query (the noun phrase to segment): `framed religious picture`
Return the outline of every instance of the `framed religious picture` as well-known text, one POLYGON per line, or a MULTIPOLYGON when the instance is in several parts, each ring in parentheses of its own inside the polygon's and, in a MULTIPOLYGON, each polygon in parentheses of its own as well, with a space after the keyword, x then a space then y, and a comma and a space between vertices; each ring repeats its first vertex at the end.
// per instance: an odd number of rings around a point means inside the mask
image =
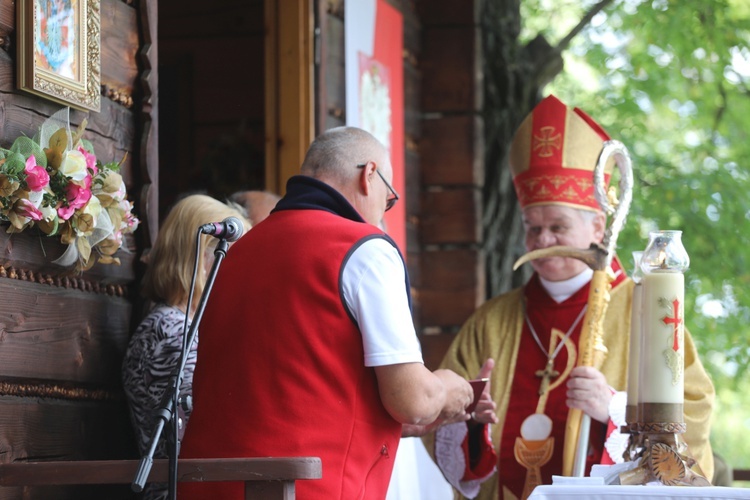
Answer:
POLYGON ((100 111, 100 0, 17 0, 18 62, 18 88, 23 90, 78 109, 100 111))

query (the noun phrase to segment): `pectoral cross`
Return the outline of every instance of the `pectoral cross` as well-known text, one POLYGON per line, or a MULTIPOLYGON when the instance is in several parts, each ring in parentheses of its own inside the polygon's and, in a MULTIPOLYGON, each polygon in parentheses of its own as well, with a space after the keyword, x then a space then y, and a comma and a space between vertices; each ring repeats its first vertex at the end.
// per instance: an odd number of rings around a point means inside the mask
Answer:
POLYGON ((551 380, 559 376, 560 372, 556 371, 554 368, 554 359, 549 358, 544 370, 537 370, 535 373, 536 376, 541 378, 540 388, 538 392, 540 396, 544 396, 548 391, 551 380))

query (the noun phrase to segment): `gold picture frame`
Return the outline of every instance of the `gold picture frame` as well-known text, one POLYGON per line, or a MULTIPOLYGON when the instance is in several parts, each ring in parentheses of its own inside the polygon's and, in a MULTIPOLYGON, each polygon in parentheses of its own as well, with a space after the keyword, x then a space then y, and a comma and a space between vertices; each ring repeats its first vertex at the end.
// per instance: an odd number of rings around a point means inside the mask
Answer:
POLYGON ((18 58, 18 89, 82 110, 99 111, 101 102, 100 0, 17 0, 18 58))

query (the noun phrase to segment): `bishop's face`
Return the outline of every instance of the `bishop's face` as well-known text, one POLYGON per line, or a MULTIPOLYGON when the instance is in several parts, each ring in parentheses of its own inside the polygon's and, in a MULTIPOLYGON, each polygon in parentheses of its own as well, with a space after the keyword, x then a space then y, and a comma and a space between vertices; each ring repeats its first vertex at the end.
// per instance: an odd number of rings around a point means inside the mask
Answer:
MULTIPOLYGON (((523 217, 525 232, 525 242, 527 251, 546 248, 554 246, 569 246, 584 249, 589 247, 592 242, 601 242, 604 231, 604 215, 600 212, 585 213, 581 210, 559 205, 539 205, 525 208, 523 212, 523 217)), ((535 271, 543 278, 550 281, 561 281, 572 278, 585 270, 588 265, 577 259, 558 257, 551 257, 541 259, 531 260, 531 264, 535 271)))

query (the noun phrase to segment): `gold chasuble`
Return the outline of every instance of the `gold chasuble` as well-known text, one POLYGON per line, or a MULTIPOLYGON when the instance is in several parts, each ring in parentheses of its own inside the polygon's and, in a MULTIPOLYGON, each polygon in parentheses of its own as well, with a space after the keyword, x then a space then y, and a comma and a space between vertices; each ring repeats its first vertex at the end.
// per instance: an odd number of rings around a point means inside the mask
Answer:
MULTIPOLYGON (((551 484, 551 476, 561 474, 563 442, 568 409, 565 403, 566 381, 576 362, 578 340, 581 330, 581 322, 577 321, 588 300, 588 284, 559 305, 545 292, 536 273, 525 286, 490 300, 478 309, 462 328, 447 353, 441 367, 451 369, 468 378, 475 378, 486 358, 494 358, 496 363, 491 380, 491 396, 496 403, 499 423, 491 428, 491 439, 499 458, 497 466, 498 472, 485 481, 477 498, 487 500, 521 498, 528 470, 516 459, 514 451, 523 421, 532 414, 543 413, 552 420, 552 450, 549 460, 539 468, 542 484, 551 484), (528 315, 528 323, 524 317, 525 309, 528 315), (538 341, 529 327, 530 322, 538 341), (558 350, 561 341, 565 344, 558 350)), ((710 479, 713 472, 713 461, 708 440, 710 411, 714 396, 713 387, 699 360, 690 335, 685 331, 685 396, 684 407, 687 432, 684 436, 691 452, 710 479)), ((611 299, 604 323, 604 342, 609 351, 601 371, 615 391, 626 391, 631 302, 634 283, 621 272, 619 262, 612 262, 618 276, 612 284, 611 299)), ((598 463, 603 454, 607 428, 604 424, 592 420, 588 469, 592 463, 598 463)), ((425 437, 426 448, 434 455, 434 435, 425 437)))

